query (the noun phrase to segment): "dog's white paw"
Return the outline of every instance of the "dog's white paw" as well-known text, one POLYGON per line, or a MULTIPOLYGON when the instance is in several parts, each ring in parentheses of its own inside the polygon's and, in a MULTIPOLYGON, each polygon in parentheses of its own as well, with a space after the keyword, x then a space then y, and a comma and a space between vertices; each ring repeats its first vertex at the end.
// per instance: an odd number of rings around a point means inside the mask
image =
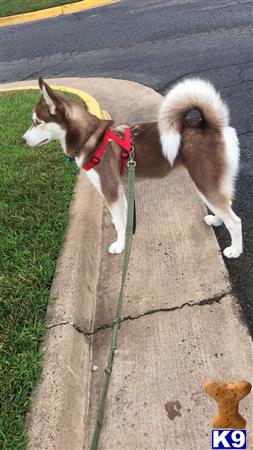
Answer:
POLYGON ((212 215, 206 215, 204 218, 205 223, 210 226, 214 226, 216 227, 222 225, 222 221, 219 217, 212 215))
POLYGON ((242 249, 231 246, 224 249, 223 254, 228 258, 237 258, 241 255, 242 251, 242 249))
POLYGON ((122 252, 124 249, 124 242, 120 241, 117 241, 113 243, 109 246, 108 251, 111 254, 118 254, 122 253, 122 252))

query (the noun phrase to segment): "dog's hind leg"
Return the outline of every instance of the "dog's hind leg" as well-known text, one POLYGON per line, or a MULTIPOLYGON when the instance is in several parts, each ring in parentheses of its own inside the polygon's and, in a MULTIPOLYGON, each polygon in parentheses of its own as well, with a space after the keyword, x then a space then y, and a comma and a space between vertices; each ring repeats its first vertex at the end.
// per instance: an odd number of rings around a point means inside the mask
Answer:
POLYGON ((200 193, 201 198, 202 198, 210 210, 214 213, 213 220, 217 220, 224 223, 230 234, 231 238, 231 245, 223 250, 223 254, 228 258, 236 258, 240 256, 243 250, 242 235, 242 229, 241 220, 234 212, 231 207, 231 201, 220 194, 216 195, 209 199, 202 193, 200 193))
MULTIPOLYGON (((224 255, 229 258, 237 258, 242 252, 243 247, 242 240, 242 227, 240 218, 234 213, 231 207, 234 190, 234 186, 235 178, 238 172, 240 151, 238 139, 235 130, 230 127, 226 127, 221 131, 215 130, 208 132, 204 138, 202 133, 195 132, 194 138, 196 151, 193 151, 191 146, 188 144, 183 149, 184 162, 201 198, 214 215, 209 215, 204 218, 205 222, 209 225, 218 226, 224 223, 230 234, 231 238, 231 245, 224 250, 224 255)), ((192 136, 192 132, 188 139, 192 136)))
POLYGON ((122 252, 124 248, 125 242, 125 230, 126 226, 127 208, 127 203, 125 195, 123 186, 119 183, 118 190, 118 195, 115 201, 111 201, 107 198, 106 201, 108 208, 111 213, 112 217, 112 223, 114 224, 117 234, 117 240, 109 246, 108 253, 114 254, 118 254, 122 252))

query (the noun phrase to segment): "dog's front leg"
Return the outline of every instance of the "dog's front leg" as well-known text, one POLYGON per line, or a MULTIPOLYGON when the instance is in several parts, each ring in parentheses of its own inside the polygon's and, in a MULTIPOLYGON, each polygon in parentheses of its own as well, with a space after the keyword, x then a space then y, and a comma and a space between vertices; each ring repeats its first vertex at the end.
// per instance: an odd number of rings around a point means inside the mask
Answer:
POLYGON ((117 234, 117 240, 109 246, 108 251, 112 254, 118 254, 122 252, 124 248, 125 240, 125 233, 127 213, 127 203, 123 187, 118 176, 115 176, 116 171, 114 172, 104 171, 102 174, 92 168, 91 170, 87 171, 86 174, 92 184, 96 189, 99 194, 105 199, 107 206, 112 216, 112 223, 114 224, 117 234))
POLYGON ((127 203, 125 195, 123 186, 119 183, 118 190, 118 195, 115 201, 111 201, 107 198, 106 201, 108 208, 111 213, 112 217, 112 221, 115 227, 117 234, 117 240, 109 246, 108 251, 112 254, 118 254, 122 252, 124 248, 125 242, 125 233, 127 214, 127 203))

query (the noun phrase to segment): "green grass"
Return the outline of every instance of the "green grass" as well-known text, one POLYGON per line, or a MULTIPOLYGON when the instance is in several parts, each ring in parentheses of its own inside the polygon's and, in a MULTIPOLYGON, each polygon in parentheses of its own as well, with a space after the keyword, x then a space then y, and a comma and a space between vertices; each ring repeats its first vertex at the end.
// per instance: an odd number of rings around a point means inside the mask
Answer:
POLYGON ((48 8, 75 2, 79 0, 0 0, 0 17, 3 17, 11 15, 30 12, 48 8))
POLYGON ((53 142, 43 147, 31 149, 20 144, 21 137, 31 123, 31 111, 40 96, 37 91, 21 91, 17 93, 4 94, 0 96, 0 122, 1 144, 0 185, 0 259, 1 263, 0 282, 0 435, 0 448, 6 450, 18 450, 26 448, 25 417, 29 407, 29 396, 41 372, 41 357, 39 347, 44 334, 44 319, 52 280, 54 275, 57 259, 63 242, 68 216, 68 210, 76 175, 75 164, 70 164, 57 142, 53 142))

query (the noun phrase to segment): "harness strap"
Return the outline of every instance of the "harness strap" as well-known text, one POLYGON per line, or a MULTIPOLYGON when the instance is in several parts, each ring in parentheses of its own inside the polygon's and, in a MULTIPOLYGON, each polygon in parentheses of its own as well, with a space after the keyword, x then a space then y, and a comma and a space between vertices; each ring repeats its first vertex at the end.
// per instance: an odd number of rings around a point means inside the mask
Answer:
POLYGON ((99 164, 110 139, 114 141, 122 148, 121 153, 120 170, 120 174, 122 174, 126 163, 126 161, 129 157, 132 145, 131 144, 131 137, 130 128, 126 127, 124 131, 124 140, 121 138, 110 129, 105 133, 104 137, 100 146, 93 156, 90 161, 85 164, 83 168, 87 171, 91 169, 96 165, 99 164))

